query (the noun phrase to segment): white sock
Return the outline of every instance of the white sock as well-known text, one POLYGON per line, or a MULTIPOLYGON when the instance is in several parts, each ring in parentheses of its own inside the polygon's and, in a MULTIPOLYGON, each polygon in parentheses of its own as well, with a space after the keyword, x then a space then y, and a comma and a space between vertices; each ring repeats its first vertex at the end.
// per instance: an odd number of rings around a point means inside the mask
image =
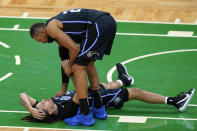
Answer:
POLYGON ((167 101, 168 97, 165 97, 165 104, 167 104, 167 101))
POLYGON ((119 80, 115 80, 121 85, 121 88, 123 86, 123 82, 122 81, 118 79, 119 80))

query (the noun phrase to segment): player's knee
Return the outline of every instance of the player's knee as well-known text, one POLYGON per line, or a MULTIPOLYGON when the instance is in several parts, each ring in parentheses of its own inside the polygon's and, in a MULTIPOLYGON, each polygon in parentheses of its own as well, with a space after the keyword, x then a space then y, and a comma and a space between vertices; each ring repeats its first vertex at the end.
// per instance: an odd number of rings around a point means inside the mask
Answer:
POLYGON ((134 98, 138 98, 142 93, 141 89, 137 88, 132 88, 132 92, 131 90, 132 94, 133 92, 134 98))
POLYGON ((106 82, 105 82, 100 83, 103 85, 105 89, 110 89, 109 83, 108 85, 106 82))
POLYGON ((80 71, 85 71, 85 66, 81 66, 81 65, 74 64, 71 68, 72 72, 74 72, 74 73, 79 71, 82 72, 80 71))

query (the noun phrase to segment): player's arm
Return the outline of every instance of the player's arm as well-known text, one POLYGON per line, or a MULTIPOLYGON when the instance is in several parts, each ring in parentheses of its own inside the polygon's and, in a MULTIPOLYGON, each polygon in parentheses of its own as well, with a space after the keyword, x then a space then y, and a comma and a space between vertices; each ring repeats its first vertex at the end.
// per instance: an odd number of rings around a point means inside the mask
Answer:
POLYGON ((53 38, 58 40, 58 43, 65 47, 69 50, 69 55, 70 59, 69 63, 70 69, 73 64, 77 56, 80 51, 80 49, 78 45, 65 33, 60 29, 63 28, 63 24, 59 21, 54 19, 55 20, 53 20, 48 24, 46 29, 48 34, 53 38))
MULTIPOLYGON (((61 66, 61 73, 62 81, 61 90, 56 93, 53 97, 58 97, 64 95, 67 90, 69 81, 69 77, 67 77, 67 74, 66 76, 63 66, 62 68, 63 63, 61 66)), ((61 61, 65 61, 69 59, 69 53, 68 49, 62 46, 59 46, 58 49, 59 51, 59 55, 61 59, 61 61)))
POLYGON ((44 112, 40 112, 35 108, 33 108, 33 105, 35 105, 37 101, 33 98, 29 96, 25 93, 20 93, 19 95, 21 103, 32 115, 34 117, 38 119, 43 119, 45 116, 44 112))
POLYGON ((58 97, 64 95, 67 90, 69 81, 69 77, 67 77, 62 66, 61 67, 61 71, 62 81, 62 85, 61 90, 54 95, 54 97, 58 97))
POLYGON ((61 88, 63 92, 64 90, 64 94, 67 90, 69 81, 69 77, 66 76, 68 75, 66 75, 64 70, 62 66, 61 67, 62 82, 62 88, 61 88))
POLYGON ((21 102, 21 103, 25 108, 29 109, 33 107, 33 105, 35 105, 37 101, 33 98, 29 96, 25 93, 20 93, 19 95, 21 102))

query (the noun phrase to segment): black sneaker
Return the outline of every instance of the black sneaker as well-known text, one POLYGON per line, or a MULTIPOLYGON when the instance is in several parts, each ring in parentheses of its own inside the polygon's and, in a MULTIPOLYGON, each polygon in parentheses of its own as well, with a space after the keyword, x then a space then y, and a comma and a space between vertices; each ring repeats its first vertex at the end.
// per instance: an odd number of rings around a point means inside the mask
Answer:
POLYGON ((121 63, 117 63, 116 66, 118 73, 118 79, 120 79, 122 81, 124 86, 130 86, 134 84, 134 80, 133 77, 130 76, 127 71, 126 67, 122 64, 121 63))
POLYGON ((184 112, 185 111, 193 96, 195 91, 195 88, 192 88, 189 92, 185 93, 180 93, 182 94, 177 95, 177 97, 175 97, 175 102, 176 100, 175 106, 180 112, 184 112))

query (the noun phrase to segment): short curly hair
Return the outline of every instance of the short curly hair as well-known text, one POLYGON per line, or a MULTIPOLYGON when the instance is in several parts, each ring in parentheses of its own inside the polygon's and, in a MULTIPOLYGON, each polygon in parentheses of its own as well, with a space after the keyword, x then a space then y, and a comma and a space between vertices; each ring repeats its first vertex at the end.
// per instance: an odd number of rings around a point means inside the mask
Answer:
POLYGON ((33 37, 38 35, 40 33, 41 29, 45 28, 46 26, 46 24, 42 23, 37 23, 33 24, 30 28, 30 35, 33 39, 33 37))

